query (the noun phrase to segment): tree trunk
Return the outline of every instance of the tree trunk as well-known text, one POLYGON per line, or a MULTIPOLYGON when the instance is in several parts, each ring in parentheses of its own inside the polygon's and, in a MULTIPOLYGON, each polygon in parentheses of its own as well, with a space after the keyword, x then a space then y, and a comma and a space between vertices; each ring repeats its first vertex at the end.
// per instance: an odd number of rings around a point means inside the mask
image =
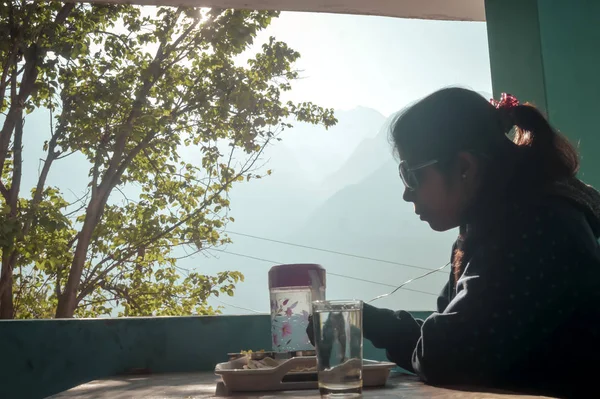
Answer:
POLYGON ((2 294, 0 298, 1 302, 0 307, 0 319, 10 319, 14 318, 13 289, 13 266, 10 261, 12 249, 5 247, 3 248, 2 265, 2 276, 0 279, 0 286, 2 286, 2 294))
MULTIPOLYGON (((14 147, 15 151, 15 160, 10 192, 3 191, 7 204, 11 209, 10 218, 17 218, 18 212, 17 207, 21 176, 21 156, 23 128, 23 106, 34 90, 39 73, 39 66, 49 49, 40 47, 35 42, 24 51, 25 63, 20 83, 17 90, 17 59, 14 50, 18 44, 22 44, 21 38, 17 38, 14 42, 13 52, 10 52, 7 66, 2 72, 2 102, 6 91, 5 79, 12 66, 13 72, 11 79, 11 99, 10 106, 0 130, 0 177, 4 170, 13 131, 15 131, 14 147)), ((12 242, 2 248, 2 261, 0 283, 0 318, 14 318, 13 289, 13 270, 19 255, 14 247, 19 237, 13 232, 12 242)), ((47 25, 39 36, 51 42, 57 33, 57 27, 64 23, 75 7, 75 3, 65 3, 57 13, 54 22, 47 25)), ((4 186, 0 179, 0 188, 4 186)))
MULTIPOLYGON (((0 310, 0 318, 5 319, 10 319, 14 318, 13 288, 13 271, 18 258, 18 254, 16 247, 19 237, 17 229, 13 229, 10 243, 3 248, 2 261, 2 280, 1 278, 2 292, 0 310)), ((13 151, 14 155, 13 160, 12 183, 8 192, 7 204, 10 208, 9 219, 13 226, 17 225, 19 221, 19 214, 18 203, 22 174, 22 146, 24 122, 22 110, 17 114, 18 118, 15 128, 13 151)), ((15 71, 14 82, 16 87, 16 73, 15 71)), ((18 231, 22 231, 19 225, 18 231)))
POLYGON ((77 295, 79 288, 83 271, 87 258, 87 254, 93 233, 102 216, 110 191, 104 192, 106 190, 97 190, 97 195, 92 194, 92 198, 86 212, 86 217, 79 235, 67 282, 64 290, 58 301, 55 318, 72 318, 77 305, 77 295))

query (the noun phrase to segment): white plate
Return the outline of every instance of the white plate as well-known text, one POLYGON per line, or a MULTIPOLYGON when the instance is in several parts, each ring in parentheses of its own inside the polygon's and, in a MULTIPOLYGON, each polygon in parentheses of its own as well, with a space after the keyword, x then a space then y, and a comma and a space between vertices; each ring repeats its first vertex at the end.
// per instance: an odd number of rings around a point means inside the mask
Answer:
MULTIPOLYGON (((294 357, 273 368, 249 369, 242 369, 246 362, 245 358, 236 359, 229 362, 217 364, 215 368, 215 374, 220 375, 227 389, 232 392, 249 391, 266 391, 308 389, 318 389, 317 379, 310 381, 284 381, 285 375, 300 377, 316 376, 316 371, 291 372, 291 370, 300 367, 310 367, 316 365, 316 357, 294 357)), ((363 387, 370 387, 382 386, 386 384, 391 369, 396 367, 395 363, 374 361, 365 359, 363 363, 363 387)))

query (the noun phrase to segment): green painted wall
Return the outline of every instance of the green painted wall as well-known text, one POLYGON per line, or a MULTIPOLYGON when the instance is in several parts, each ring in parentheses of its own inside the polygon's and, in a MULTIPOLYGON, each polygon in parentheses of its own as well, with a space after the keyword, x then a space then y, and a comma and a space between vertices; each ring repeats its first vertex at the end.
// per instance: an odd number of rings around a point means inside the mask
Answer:
POLYGON ((546 110, 546 94, 544 80, 540 33, 537 15, 537 0, 486 0, 485 2, 489 49, 492 83, 495 98, 499 98, 501 92, 506 92, 512 94, 523 101, 528 101, 536 105, 541 110, 546 110))
MULTIPOLYGON (((3 360, 0 364, 0 399, 42 398, 91 380, 117 375, 133 369, 146 369, 155 373, 202 371, 211 371, 217 363, 227 360, 227 353, 250 349, 271 349, 270 315, 245 316, 181 317, 57 320, 0 321, 0 352, 3 360)), ((386 355, 365 340, 364 357, 369 359, 384 360, 386 355)), ((416 318, 426 318, 431 312, 412 312, 416 318)))
POLYGON ((600 110, 600 50, 600 0, 485 0, 493 88, 495 97, 502 92, 512 93, 521 100, 531 102, 546 112, 552 124, 578 145, 582 160, 582 168, 579 176, 586 182, 600 189, 600 158, 596 154, 600 153, 600 136, 597 115, 600 110))
POLYGON ((579 148, 582 160, 581 179, 600 188, 600 105, 600 0, 538 0, 538 8, 544 64, 548 112, 553 123, 576 143, 580 143, 579 148))
POLYGON ((0 399, 13 399, 41 398, 91 380, 116 375, 132 369, 148 369, 155 373, 212 370, 216 363, 226 360, 226 353, 247 349, 267 349, 270 345, 270 317, 266 315, 249 316, 97 319, 75 320, 0 321, 0 351, 3 360, 0 364, 0 399))

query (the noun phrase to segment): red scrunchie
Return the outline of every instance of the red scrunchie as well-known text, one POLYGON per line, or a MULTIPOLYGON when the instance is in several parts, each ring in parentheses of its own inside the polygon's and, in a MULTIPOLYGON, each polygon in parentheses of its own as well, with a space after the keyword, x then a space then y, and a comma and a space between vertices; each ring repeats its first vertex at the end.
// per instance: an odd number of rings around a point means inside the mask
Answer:
POLYGON ((497 101, 493 99, 490 99, 490 103, 496 108, 499 109, 503 108, 504 109, 509 109, 520 105, 520 104, 517 98, 510 94, 504 93, 503 94, 502 92, 500 101, 497 101))

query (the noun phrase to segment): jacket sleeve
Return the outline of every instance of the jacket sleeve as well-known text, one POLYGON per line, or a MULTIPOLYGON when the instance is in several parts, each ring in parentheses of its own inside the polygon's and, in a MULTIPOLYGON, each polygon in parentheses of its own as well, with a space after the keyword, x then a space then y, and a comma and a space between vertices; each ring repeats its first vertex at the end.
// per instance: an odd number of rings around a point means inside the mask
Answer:
MULTIPOLYGON (((364 336, 372 342, 375 347, 385 349, 388 359, 408 371, 413 372, 411 358, 418 340, 421 334, 421 328, 424 322, 420 319, 416 319, 409 313, 405 311, 394 311, 386 309, 381 309, 365 304, 364 307, 364 318, 363 322, 364 336)), ((438 312, 442 312, 449 303, 451 294, 452 271, 450 271, 450 281, 445 285, 437 299, 438 312)), ((451 253, 454 254, 455 245, 451 253)))
POLYGON ((411 314, 405 311, 399 311, 395 312, 391 310, 377 308, 365 303, 363 311, 363 329, 364 337, 370 340, 375 347, 385 349, 388 358, 399 366, 407 370, 412 372, 411 356, 415 348, 416 343, 420 336, 422 321, 414 318, 411 314))
POLYGON ((521 363, 550 337, 551 333, 575 311, 577 300, 576 296, 581 285, 580 273, 571 273, 578 255, 585 252, 585 243, 575 235, 581 236, 581 225, 574 226, 569 217, 556 212, 552 209, 538 209, 534 212, 525 213, 514 219, 509 234, 478 248, 473 254, 462 276, 457 283, 458 293, 443 312, 434 313, 424 322, 412 360, 413 368, 422 379, 433 384, 492 383, 498 378, 509 373, 514 366, 521 363))

